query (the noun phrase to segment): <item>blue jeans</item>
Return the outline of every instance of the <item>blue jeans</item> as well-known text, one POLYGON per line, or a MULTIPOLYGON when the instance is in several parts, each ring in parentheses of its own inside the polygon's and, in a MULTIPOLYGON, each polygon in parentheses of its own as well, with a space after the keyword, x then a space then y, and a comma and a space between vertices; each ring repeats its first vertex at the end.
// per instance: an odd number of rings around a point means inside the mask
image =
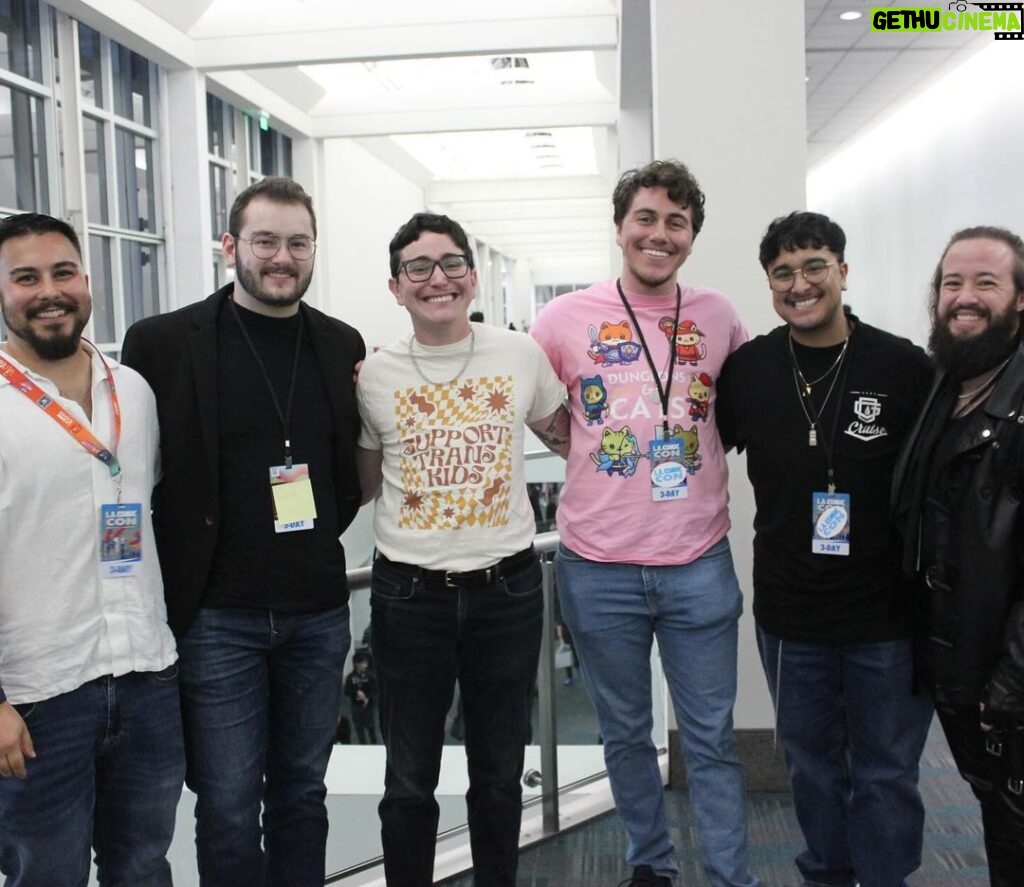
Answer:
POLYGON ((202 608, 185 636, 179 640, 182 704, 188 766, 186 783, 196 794, 196 838, 199 873, 202 887, 322 887, 325 876, 325 850, 328 827, 324 778, 337 725, 345 660, 350 642, 348 605, 308 614, 287 614, 280 611, 202 608))
POLYGON ((617 809, 630 837, 626 860, 631 866, 650 865, 656 874, 675 880, 679 872, 665 816, 664 790, 652 736, 650 653, 655 636, 678 723, 687 765, 691 800, 707 875, 713 887, 753 887, 761 882, 747 870, 745 781, 731 725, 737 677, 737 624, 743 606, 727 539, 723 539, 692 563, 673 567, 593 562, 560 545, 555 561, 562 614, 571 631, 587 687, 597 713, 609 777, 617 809))
POLYGON ((758 627, 758 644, 776 711, 777 734, 785 752, 793 792, 794 808, 808 847, 795 859, 806 885, 837 887, 896 887, 920 865, 924 811, 917 784, 919 761, 934 710, 927 694, 912 695, 912 642, 904 640, 851 644, 835 644, 782 641, 758 627))
POLYGON ((30 731, 37 757, 26 760, 26 779, 0 779, 0 871, 7 875, 6 887, 87 887, 90 871, 90 846, 94 847, 100 884, 139 887, 170 887, 172 880, 166 854, 172 838, 185 769, 175 665, 164 670, 95 679, 71 691, 43 701, 16 706, 30 731))
POLYGON ((457 678, 464 710, 469 786, 466 799, 475 884, 485 887, 515 887, 522 806, 521 776, 529 730, 529 696, 535 683, 543 621, 542 573, 536 557, 508 577, 486 585, 451 588, 432 576, 378 557, 374 565, 372 583, 372 646, 378 682, 381 729, 387 752, 385 794, 379 806, 386 880, 397 887, 427 887, 431 886, 439 809, 433 795, 438 781, 446 719, 457 678))

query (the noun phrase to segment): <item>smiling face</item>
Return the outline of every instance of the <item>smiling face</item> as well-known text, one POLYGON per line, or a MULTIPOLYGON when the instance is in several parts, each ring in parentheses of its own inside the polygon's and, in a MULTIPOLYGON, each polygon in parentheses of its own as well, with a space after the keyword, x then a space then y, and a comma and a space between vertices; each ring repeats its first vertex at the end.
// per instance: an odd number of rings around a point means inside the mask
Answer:
POLYGON ((1000 241, 986 238, 959 240, 949 248, 942 262, 941 280, 938 297, 936 322, 946 327, 952 338, 966 340, 983 334, 993 325, 1001 322, 1009 326, 1015 336, 1019 325, 1018 313, 1024 306, 1024 293, 1015 292, 1013 273, 1015 259, 1013 251, 1009 245, 1000 241))
POLYGON ((1014 251, 1007 243, 996 239, 978 237, 954 241, 943 258, 937 278, 938 290, 933 311, 933 324, 928 344, 937 364, 953 379, 963 382, 973 380, 999 364, 1013 353, 1020 327, 1020 312, 1024 306, 1024 291, 1017 291, 1014 275, 1016 259, 1014 251))
POLYGON ((616 233, 616 241, 623 253, 622 285, 628 291, 648 295, 666 295, 675 293, 677 272, 692 250, 694 236, 691 210, 673 202, 664 187, 639 188, 616 233))
MULTIPOLYGON (((397 277, 389 279, 389 287, 399 305, 405 307, 411 317, 416 338, 423 344, 434 345, 449 344, 460 340, 469 334, 468 307, 475 296, 477 280, 476 270, 471 268, 465 276, 453 279, 447 278, 439 265, 435 265, 429 279, 422 282, 410 281, 406 270, 400 269, 397 277)), ((436 262, 446 256, 464 254, 449 235, 426 230, 413 242, 401 249, 398 262, 403 263, 416 258, 425 258, 436 262)))
POLYGON ((831 250, 825 247, 781 251, 777 257, 764 267, 769 277, 778 269, 802 270, 808 262, 815 260, 831 264, 826 277, 819 283, 808 283, 802 273, 795 274, 792 288, 787 292, 772 291, 773 306, 777 314, 789 327, 794 340, 811 347, 824 347, 842 342, 848 333, 847 323, 842 306, 842 293, 846 288, 847 265, 831 250))
POLYGON ((300 203, 282 203, 257 196, 246 205, 237 239, 227 232, 222 239, 222 248, 229 267, 235 267, 236 277, 233 296, 236 303, 257 313, 286 316, 296 313, 298 304, 310 285, 314 264, 314 257, 300 262, 291 256, 287 245, 290 238, 303 237, 314 239, 313 223, 308 210, 300 203), (250 240, 259 235, 270 235, 279 237, 281 245, 277 253, 267 259, 257 258, 252 251, 250 240))
POLYGON ((87 277, 82 270, 81 257, 67 238, 56 232, 11 237, 0 246, 0 305, 8 334, 8 350, 17 357, 33 354, 47 361, 64 359, 78 352, 81 334, 91 314, 91 300, 87 277))

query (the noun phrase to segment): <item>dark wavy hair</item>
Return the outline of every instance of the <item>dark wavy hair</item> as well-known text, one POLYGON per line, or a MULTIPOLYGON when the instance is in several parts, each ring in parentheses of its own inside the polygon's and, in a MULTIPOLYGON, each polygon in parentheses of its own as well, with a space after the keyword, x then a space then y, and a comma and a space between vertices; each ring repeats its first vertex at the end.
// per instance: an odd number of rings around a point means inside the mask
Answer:
POLYGON ((637 192, 643 188, 664 188, 670 200, 690 210, 694 236, 700 232, 705 218, 705 196, 694 176, 684 164, 675 160, 655 160, 642 167, 630 170, 622 174, 613 192, 613 219, 617 228, 623 222, 637 192))
POLYGON ((843 263, 846 241, 846 237, 841 227, 827 216, 819 213, 804 211, 795 211, 786 216, 778 217, 771 222, 762 239, 759 249, 759 261, 764 269, 784 251, 793 251, 810 248, 817 249, 826 248, 835 253, 839 261, 843 263))
POLYGON ((426 213, 416 213, 398 229, 389 244, 391 277, 398 278, 401 250, 408 245, 417 241, 424 231, 428 231, 449 236, 466 257, 470 269, 474 268, 474 261, 467 234, 460 224, 445 215, 426 213))

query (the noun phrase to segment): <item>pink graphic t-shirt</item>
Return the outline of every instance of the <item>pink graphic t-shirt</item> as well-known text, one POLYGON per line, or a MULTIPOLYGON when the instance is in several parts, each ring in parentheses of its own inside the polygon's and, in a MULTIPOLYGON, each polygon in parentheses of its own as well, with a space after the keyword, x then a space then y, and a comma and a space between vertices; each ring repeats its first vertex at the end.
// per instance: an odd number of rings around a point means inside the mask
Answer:
POLYGON ((726 460, 714 419, 715 384, 726 357, 747 340, 747 332, 728 298, 715 291, 684 286, 677 320, 675 295, 653 296, 625 292, 636 322, 622 303, 613 280, 555 298, 540 313, 530 330, 547 354, 556 373, 567 388, 572 416, 571 449, 557 515, 562 542, 581 556, 597 561, 658 565, 689 564, 725 536, 729 528, 726 460), (670 438, 681 443, 666 466, 658 442, 663 424, 662 398, 651 366, 652 362, 669 397, 667 416, 670 438), (668 388, 668 367, 674 351, 675 359, 671 384, 668 388))

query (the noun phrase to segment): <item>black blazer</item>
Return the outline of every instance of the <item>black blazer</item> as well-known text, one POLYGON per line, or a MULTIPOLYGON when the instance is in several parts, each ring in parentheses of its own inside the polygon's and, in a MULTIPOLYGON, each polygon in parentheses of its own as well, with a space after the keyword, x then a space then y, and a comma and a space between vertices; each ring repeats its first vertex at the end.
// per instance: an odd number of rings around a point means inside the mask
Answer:
MULTIPOLYGON (((156 395, 161 434, 162 478, 152 493, 153 521, 164 583, 170 628, 178 637, 186 632, 200 606, 217 542, 220 522, 217 381, 217 321, 221 304, 230 294, 234 284, 229 284, 206 299, 166 314, 141 320, 126 332, 120 361, 142 374, 156 395)), ((326 384, 334 421, 336 442, 334 460, 339 528, 344 531, 358 511, 361 498, 354 452, 360 428, 353 383, 354 364, 365 357, 364 341, 354 328, 300 302, 303 319, 326 384)))

